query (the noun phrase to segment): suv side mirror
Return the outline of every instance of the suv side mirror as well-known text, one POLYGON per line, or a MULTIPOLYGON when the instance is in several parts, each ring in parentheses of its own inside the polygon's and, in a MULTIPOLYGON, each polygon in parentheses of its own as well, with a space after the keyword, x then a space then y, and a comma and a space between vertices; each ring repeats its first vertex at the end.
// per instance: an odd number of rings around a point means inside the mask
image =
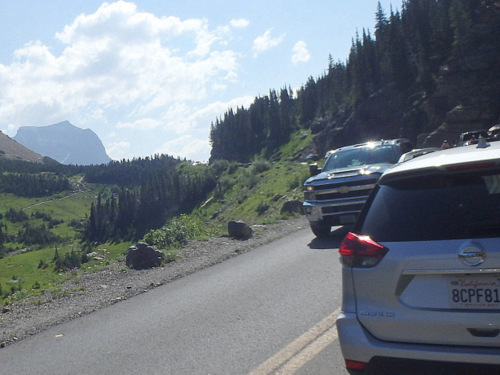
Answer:
POLYGON ((310 176, 314 176, 320 173, 322 169, 318 167, 317 163, 314 163, 309 165, 309 170, 310 176))

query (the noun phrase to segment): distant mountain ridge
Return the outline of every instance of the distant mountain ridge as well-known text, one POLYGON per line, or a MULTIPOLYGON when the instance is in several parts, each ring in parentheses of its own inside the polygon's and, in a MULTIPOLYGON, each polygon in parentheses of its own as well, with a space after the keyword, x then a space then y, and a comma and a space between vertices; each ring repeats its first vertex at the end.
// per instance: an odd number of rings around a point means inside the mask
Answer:
POLYGON ((82 165, 96 165, 109 163, 111 159, 107 154, 102 142, 92 130, 79 128, 73 125, 68 121, 64 121, 53 125, 43 126, 24 126, 19 128, 16 135, 13 139, 28 148, 42 155, 47 156, 63 164, 82 165))

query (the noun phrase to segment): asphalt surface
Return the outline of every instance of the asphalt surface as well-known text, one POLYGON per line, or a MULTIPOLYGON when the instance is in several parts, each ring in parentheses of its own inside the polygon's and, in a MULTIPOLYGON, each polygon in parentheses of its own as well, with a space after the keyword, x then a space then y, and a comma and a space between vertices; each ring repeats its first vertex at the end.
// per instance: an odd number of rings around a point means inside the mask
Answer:
POLYGON ((308 229, 302 229, 282 239, 142 294, 67 323, 55 327, 0 350, 0 374, 190 374, 269 374, 274 373, 293 374, 347 374, 343 368, 334 324, 341 298, 341 279, 337 248, 343 233, 333 234, 329 239, 317 240, 308 229))

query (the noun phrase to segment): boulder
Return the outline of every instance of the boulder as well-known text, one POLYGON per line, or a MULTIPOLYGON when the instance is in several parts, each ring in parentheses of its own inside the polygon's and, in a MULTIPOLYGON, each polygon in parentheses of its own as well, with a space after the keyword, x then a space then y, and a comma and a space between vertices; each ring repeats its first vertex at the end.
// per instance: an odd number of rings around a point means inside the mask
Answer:
POLYGON ((144 269, 161 266, 162 263, 166 256, 160 251, 151 246, 144 242, 140 242, 133 246, 129 247, 126 258, 126 265, 135 269, 144 269))
POLYGON ((303 203, 299 200, 289 200, 284 203, 281 209, 281 213, 297 213, 302 215, 304 214, 303 207, 303 203))
POLYGON ((230 221, 228 224, 228 234, 230 237, 239 238, 250 238, 253 234, 253 230, 249 225, 242 221, 230 221))

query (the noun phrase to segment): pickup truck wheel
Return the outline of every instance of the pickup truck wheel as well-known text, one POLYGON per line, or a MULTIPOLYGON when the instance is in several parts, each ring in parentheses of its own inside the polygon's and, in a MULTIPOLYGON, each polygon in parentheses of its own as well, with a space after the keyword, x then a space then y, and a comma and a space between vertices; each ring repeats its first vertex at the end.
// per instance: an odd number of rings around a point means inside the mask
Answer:
POLYGON ((326 237, 330 234, 331 228, 331 226, 327 225, 314 224, 310 224, 311 229, 313 233, 314 233, 316 237, 326 237))

